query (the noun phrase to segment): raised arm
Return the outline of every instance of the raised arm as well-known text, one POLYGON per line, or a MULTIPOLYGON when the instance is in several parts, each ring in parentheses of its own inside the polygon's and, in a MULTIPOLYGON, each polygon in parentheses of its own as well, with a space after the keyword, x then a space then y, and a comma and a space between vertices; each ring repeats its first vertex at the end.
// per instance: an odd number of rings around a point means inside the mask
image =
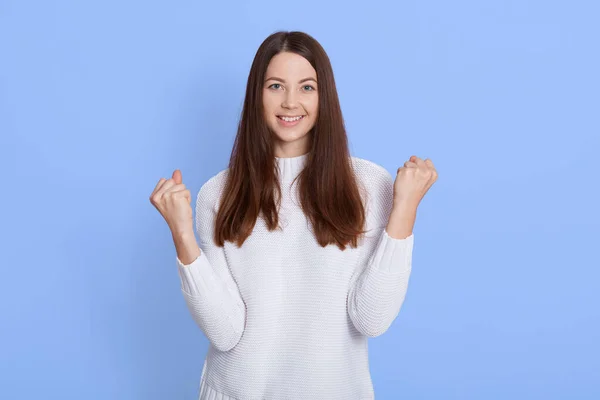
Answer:
POLYGON ((375 337, 385 332, 398 315, 405 298, 412 266, 412 255, 414 240, 412 229, 397 230, 398 221, 404 218, 408 220, 412 217, 399 208, 393 210, 394 181, 389 173, 381 168, 380 172, 371 178, 369 183, 370 190, 367 205, 367 214, 368 226, 372 228, 366 235, 363 245, 363 253, 356 271, 352 279, 347 301, 347 307, 350 319, 357 330, 366 336, 375 337), (385 228, 389 226, 395 232, 399 231, 402 237, 391 236, 385 228))
POLYGON ((192 317, 214 347, 222 351, 227 351, 233 348, 239 341, 245 328, 246 308, 239 291, 238 287, 231 274, 225 258, 223 248, 215 245, 213 239, 214 222, 218 198, 217 187, 213 178, 203 185, 198 194, 196 204, 196 229, 199 239, 199 255, 188 264, 183 264, 180 258, 184 258, 187 254, 194 254, 195 238, 185 235, 179 239, 182 250, 178 252, 176 261, 181 283, 181 289, 192 317))

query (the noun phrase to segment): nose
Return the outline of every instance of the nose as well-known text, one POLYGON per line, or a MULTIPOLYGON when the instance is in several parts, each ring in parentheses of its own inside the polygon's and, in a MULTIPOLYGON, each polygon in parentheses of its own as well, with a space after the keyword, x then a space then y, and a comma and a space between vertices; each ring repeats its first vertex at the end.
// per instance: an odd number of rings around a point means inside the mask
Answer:
POLYGON ((282 103, 282 107, 286 108, 291 109, 295 108, 297 105, 296 93, 292 90, 290 90, 285 92, 284 98, 282 103))

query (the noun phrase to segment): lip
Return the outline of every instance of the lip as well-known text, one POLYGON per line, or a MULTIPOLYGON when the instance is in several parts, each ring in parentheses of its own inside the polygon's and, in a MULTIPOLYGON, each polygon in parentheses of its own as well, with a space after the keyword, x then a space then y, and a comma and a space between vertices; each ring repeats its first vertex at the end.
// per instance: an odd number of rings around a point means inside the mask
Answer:
POLYGON ((278 124, 283 127, 291 127, 296 125, 300 123, 306 116, 306 115, 287 116, 285 115, 277 115, 278 124), (281 117, 285 117, 290 118, 297 117, 299 116, 303 118, 298 119, 300 120, 289 122, 285 121, 280 118, 281 117))

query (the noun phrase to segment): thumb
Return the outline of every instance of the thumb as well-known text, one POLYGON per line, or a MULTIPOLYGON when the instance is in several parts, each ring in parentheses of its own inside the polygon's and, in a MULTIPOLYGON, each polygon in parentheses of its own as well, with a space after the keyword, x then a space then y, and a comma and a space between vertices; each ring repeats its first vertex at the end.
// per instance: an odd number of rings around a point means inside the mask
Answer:
POLYGON ((177 184, 181 184, 182 182, 182 174, 180 170, 178 169, 176 169, 173 173, 172 178, 175 182, 177 184))

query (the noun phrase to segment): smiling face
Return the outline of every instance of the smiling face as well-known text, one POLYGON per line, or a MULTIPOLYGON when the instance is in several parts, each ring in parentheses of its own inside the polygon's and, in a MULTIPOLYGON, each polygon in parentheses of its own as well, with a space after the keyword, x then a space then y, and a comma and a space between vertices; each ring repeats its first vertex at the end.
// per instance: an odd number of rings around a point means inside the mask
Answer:
POLYGON ((316 122, 318 111, 317 73, 310 63, 302 56, 289 52, 281 52, 273 57, 268 66, 263 87, 263 105, 265 121, 275 135, 274 151, 276 157, 292 157, 304 154, 309 150, 309 132, 316 122))

